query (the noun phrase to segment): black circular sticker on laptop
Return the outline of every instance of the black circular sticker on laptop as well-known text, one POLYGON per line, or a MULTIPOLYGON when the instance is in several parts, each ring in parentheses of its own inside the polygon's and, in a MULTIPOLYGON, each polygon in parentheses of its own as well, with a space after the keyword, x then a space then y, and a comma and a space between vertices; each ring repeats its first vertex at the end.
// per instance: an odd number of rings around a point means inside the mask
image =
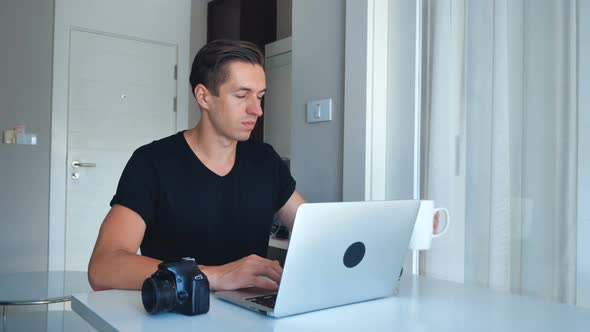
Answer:
POLYGON ((344 252, 343 262, 346 267, 350 268, 354 267, 359 264, 362 260, 364 256, 365 252, 365 245, 361 242, 355 242, 349 246, 345 253, 344 252))

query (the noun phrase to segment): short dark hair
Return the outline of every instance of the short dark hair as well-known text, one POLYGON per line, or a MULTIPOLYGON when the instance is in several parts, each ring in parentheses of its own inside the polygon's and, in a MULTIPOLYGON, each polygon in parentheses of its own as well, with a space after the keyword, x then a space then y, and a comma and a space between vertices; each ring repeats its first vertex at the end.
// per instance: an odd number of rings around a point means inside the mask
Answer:
POLYGON ((193 62, 190 77, 190 83, 194 94, 195 87, 199 84, 203 84, 215 95, 219 95, 219 87, 229 78, 229 64, 234 61, 246 62, 264 67, 264 56, 258 47, 251 42, 235 40, 219 39, 207 43, 196 55, 193 62))

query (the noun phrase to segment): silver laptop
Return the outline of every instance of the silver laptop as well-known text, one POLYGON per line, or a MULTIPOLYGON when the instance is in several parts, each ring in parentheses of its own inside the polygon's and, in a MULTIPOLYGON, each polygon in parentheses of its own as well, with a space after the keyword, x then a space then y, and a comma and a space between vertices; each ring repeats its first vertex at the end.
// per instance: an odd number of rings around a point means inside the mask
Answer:
POLYGON ((298 208, 285 262, 281 282, 278 291, 267 291, 256 288, 215 292, 217 297, 273 317, 280 317, 389 296, 395 292, 419 207, 419 201, 373 201, 368 202, 316 203, 305 203, 298 208))

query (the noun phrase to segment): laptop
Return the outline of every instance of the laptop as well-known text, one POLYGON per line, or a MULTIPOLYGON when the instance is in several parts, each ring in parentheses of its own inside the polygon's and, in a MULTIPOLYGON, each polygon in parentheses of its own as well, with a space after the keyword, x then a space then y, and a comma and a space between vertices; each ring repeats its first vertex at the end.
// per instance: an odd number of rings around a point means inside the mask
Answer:
POLYGON ((298 208, 285 262, 281 282, 278 291, 270 291, 252 287, 233 291, 219 291, 214 294, 219 298, 272 317, 281 317, 394 295, 398 287, 399 277, 415 222, 419 206, 419 201, 386 201, 319 203, 305 203, 298 208))

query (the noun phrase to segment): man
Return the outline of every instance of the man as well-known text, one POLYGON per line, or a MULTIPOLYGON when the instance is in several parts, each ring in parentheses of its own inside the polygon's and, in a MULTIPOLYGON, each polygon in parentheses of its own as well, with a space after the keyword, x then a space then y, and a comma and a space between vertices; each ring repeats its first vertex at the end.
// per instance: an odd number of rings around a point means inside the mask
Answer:
POLYGON ((201 270, 208 278, 212 290, 232 290, 250 286, 276 290, 281 279, 282 269, 278 262, 263 258, 266 252, 273 215, 277 212, 281 222, 291 230, 297 208, 305 201, 295 190, 295 182, 286 166, 270 145, 248 141, 258 117, 262 115, 261 100, 266 90, 263 56, 253 43, 221 40, 209 43, 200 50, 194 59, 190 79, 194 95, 203 114, 196 127, 146 145, 136 150, 125 167, 109 211, 101 227, 89 265, 89 281, 94 290, 114 289, 140 289, 144 280, 156 271, 159 262, 194 256, 201 270), (137 254, 140 247, 142 256, 137 254))

